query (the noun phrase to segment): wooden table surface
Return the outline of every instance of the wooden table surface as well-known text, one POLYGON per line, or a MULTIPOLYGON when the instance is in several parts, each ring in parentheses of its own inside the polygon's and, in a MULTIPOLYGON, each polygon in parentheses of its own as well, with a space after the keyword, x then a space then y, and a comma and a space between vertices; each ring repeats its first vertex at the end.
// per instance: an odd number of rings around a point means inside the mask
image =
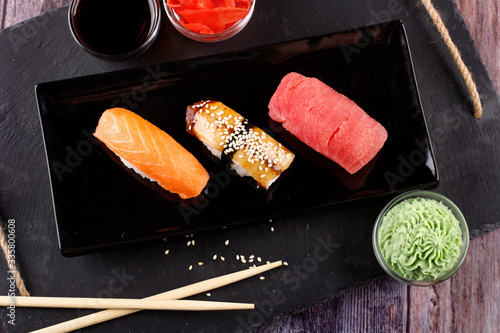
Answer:
MULTIPOLYGON (((468 254, 462 267, 453 278, 437 286, 428 288, 410 287, 406 286, 386 277, 364 286, 263 329, 260 333, 283 332, 357 332, 361 331, 392 332, 500 332, 500 245, 500 228, 471 241, 468 254)), ((488 71, 497 90, 500 90, 500 6, 499 0, 456 0, 457 4, 488 71)), ((3 29, 52 9, 68 4, 71 0, 48 0, 30 1, 0 0, 0 28, 3 29)))

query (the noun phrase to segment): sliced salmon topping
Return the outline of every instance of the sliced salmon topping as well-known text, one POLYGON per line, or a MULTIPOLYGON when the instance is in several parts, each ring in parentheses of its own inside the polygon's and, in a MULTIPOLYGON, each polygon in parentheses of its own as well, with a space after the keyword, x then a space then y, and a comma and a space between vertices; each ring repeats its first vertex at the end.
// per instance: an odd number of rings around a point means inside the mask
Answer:
POLYGON ((209 179, 209 174, 196 158, 168 134, 133 112, 120 108, 105 110, 100 119, 94 135, 125 162, 134 167, 139 171, 168 191, 178 194, 183 199, 195 197, 201 194, 209 179))

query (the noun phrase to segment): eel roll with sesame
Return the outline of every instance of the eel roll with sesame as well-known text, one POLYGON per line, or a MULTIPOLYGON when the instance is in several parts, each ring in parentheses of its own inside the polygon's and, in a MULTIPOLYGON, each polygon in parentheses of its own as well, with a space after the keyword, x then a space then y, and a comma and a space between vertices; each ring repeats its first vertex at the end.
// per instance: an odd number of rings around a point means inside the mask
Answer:
POLYGON ((289 168, 294 158, 294 154, 261 129, 253 125, 244 117, 221 102, 209 100, 204 100, 187 107, 186 120, 187 132, 203 143, 210 153, 219 160, 228 159, 231 163, 231 167, 240 177, 252 177, 258 186, 267 190, 280 177, 283 172, 289 168))

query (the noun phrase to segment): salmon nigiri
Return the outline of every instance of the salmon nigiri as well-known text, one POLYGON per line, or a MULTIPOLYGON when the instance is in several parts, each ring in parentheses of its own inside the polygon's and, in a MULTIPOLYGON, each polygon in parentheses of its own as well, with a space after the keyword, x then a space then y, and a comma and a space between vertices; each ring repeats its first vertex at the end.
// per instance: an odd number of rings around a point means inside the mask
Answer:
POLYGON ((156 182, 167 191, 178 194, 180 198, 185 199, 196 197, 201 194, 209 179, 209 174, 196 158, 168 134, 133 112, 122 108, 113 108, 107 110, 102 114, 95 131, 94 136, 102 142, 114 153, 119 157, 126 166, 133 169, 142 176, 156 182))

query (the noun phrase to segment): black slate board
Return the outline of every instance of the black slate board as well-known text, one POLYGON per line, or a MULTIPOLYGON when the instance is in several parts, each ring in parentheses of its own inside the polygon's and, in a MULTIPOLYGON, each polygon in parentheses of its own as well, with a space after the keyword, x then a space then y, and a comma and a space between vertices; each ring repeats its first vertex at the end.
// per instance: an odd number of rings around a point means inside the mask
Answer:
MULTIPOLYGON (((440 175, 440 186, 435 190, 451 198, 461 209, 467 219, 473 238, 500 225, 500 213, 496 208, 500 198, 500 138, 499 99, 454 3, 448 0, 434 1, 477 82, 485 110, 483 119, 472 119, 470 102, 460 77, 425 10, 415 2, 357 1, 310 1, 306 3, 272 0, 258 2, 254 16, 243 32, 228 41, 217 44, 201 44, 185 39, 172 28, 164 16, 160 35, 152 49, 139 58, 119 63, 111 63, 92 58, 77 47, 67 28, 65 7, 0 32, 0 143, 2 148, 0 160, 0 215, 4 223, 11 219, 16 221, 16 260, 34 296, 143 297, 207 278, 248 267, 235 259, 236 254, 261 256, 264 261, 282 259, 290 264, 265 274, 266 280, 254 278, 210 292, 212 296, 198 295, 195 299, 256 302, 257 310, 212 313, 144 312, 88 328, 86 332, 114 331, 149 332, 228 332, 260 326, 301 310, 382 275, 370 246, 371 227, 378 212, 390 197, 344 204, 277 220, 195 234, 196 246, 186 247, 186 237, 179 237, 76 258, 63 258, 58 249, 46 164, 33 87, 38 83, 219 53, 312 36, 401 18, 407 29, 419 88, 440 175), (213 253, 224 256, 226 261, 212 261, 213 253), (199 260, 206 264, 197 267, 199 260)), ((0 317, 8 332, 23 332, 67 320, 91 311, 16 308, 16 326, 8 324, 7 309, 1 308, 0 317)), ((7 294, 9 286, 4 278, 0 288, 7 294)), ((7 275, 7 266, 2 262, 0 269, 7 275)))

